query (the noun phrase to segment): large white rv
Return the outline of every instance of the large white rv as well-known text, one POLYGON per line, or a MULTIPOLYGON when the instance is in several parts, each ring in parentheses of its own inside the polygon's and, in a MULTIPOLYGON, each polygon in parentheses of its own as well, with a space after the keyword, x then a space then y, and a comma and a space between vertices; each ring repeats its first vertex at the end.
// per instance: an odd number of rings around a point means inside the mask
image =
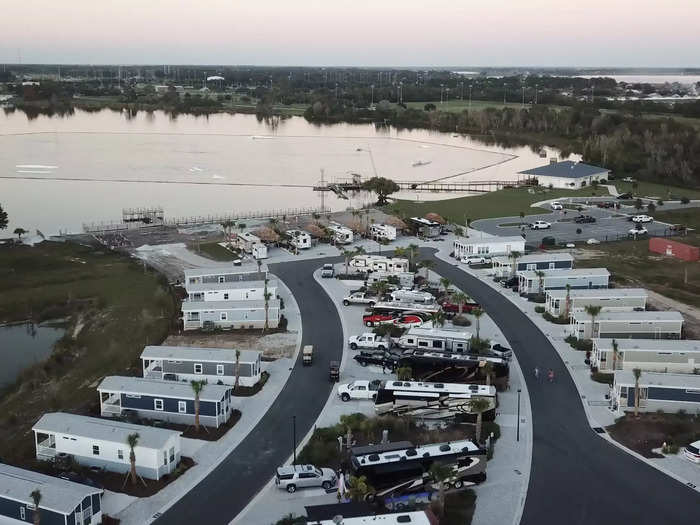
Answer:
POLYGON ((306 249, 311 248, 311 235, 307 232, 300 230, 287 230, 286 233, 290 237, 289 244, 298 249, 306 249))
POLYGON ((409 289, 414 286, 415 274, 411 272, 389 272, 378 271, 374 272, 368 273, 366 283, 367 281, 367 286, 379 281, 384 281, 388 282, 390 278, 398 280, 398 285, 403 288, 409 289))
POLYGON ((468 352, 472 335, 470 332, 466 332, 454 330, 420 326, 411 328, 402 336, 398 339, 398 346, 405 349, 420 349, 438 351, 448 351, 462 353, 468 352))
POLYGON ((336 244, 349 244, 353 242, 354 238, 352 230, 346 227, 336 223, 332 223, 328 225, 328 229, 331 233, 332 239, 336 244))
POLYGON ((349 264, 355 268, 362 269, 368 272, 379 271, 390 273, 409 272, 409 263, 408 259, 402 258, 394 258, 375 255, 359 255, 352 258, 349 264))
POLYGON ((237 245, 245 252, 253 255, 254 259, 264 259, 268 257, 266 245, 262 243, 261 239, 249 232, 244 232, 237 236, 237 245))
POLYGON ((392 300, 398 302, 428 303, 433 303, 436 299, 431 293, 423 291, 400 289, 401 290, 396 290, 390 293, 392 300))
POLYGON ((371 224, 369 230, 369 234, 371 238, 379 240, 384 240, 391 241, 395 240, 397 236, 397 232, 396 227, 390 225, 384 224, 371 224))

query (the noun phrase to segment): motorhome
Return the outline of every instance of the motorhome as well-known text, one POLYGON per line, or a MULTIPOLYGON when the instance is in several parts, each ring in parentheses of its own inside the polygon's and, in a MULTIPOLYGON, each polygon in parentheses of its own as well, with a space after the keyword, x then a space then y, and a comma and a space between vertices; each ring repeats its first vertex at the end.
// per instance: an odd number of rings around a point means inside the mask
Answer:
POLYGON ((415 274, 411 272, 394 272, 377 271, 368 273, 366 283, 368 286, 376 282, 382 281, 389 282, 389 281, 398 282, 398 286, 408 289, 412 288, 414 286, 415 274))
POLYGON ((489 408, 483 412, 483 418, 490 421, 495 417, 496 397, 496 388, 492 385, 488 385, 395 381, 385 381, 379 389, 375 401, 375 410, 378 415, 390 414, 410 416, 423 419, 443 419, 458 416, 470 416, 473 412, 470 407, 471 400, 475 398, 483 398, 489 402, 489 408))
POLYGON ((512 236, 506 237, 494 236, 474 238, 473 236, 468 239, 456 239, 453 244, 454 256, 458 259, 475 255, 488 255, 492 256, 499 255, 507 255, 513 252, 524 252, 525 248, 525 239, 521 236, 512 236))
POLYGON ((311 248, 311 235, 307 232, 300 230, 287 230, 286 233, 289 237, 289 244, 297 249, 307 249, 311 248))
POLYGON ((408 225, 418 236, 431 238, 439 236, 442 231, 442 225, 438 222, 423 218, 417 217, 413 217, 408 220, 408 225))
POLYGON ((369 236, 374 239, 391 241, 395 240, 397 236, 397 232, 396 227, 390 225, 384 224, 371 224, 369 230, 369 236))
POLYGON ((401 302, 392 301, 390 302, 377 302, 372 309, 372 312, 376 314, 381 313, 410 313, 422 313, 430 315, 436 313, 441 310, 441 306, 436 303, 423 303, 401 302))
POLYGON ((436 299, 431 293, 423 291, 414 290, 400 289, 389 293, 393 301, 401 302, 424 303, 433 303, 436 299))
POLYGON ((355 268, 369 272, 379 271, 387 273, 398 273, 409 272, 409 260, 404 258, 396 258, 373 255, 359 255, 352 258, 349 264, 355 268))
POLYGON ((352 230, 346 227, 336 223, 331 223, 328 225, 328 229, 331 233, 332 241, 336 244, 349 244, 353 242, 354 238, 352 230))
POLYGON ((237 241, 238 247, 247 253, 251 254, 256 259, 264 259, 268 257, 266 245, 262 243, 261 239, 249 232, 244 232, 237 236, 237 241))
POLYGON ((398 346, 405 349, 420 349, 436 351, 447 351, 461 353, 465 353, 469 351, 472 334, 469 332, 447 329, 420 326, 411 328, 403 335, 398 339, 398 346))

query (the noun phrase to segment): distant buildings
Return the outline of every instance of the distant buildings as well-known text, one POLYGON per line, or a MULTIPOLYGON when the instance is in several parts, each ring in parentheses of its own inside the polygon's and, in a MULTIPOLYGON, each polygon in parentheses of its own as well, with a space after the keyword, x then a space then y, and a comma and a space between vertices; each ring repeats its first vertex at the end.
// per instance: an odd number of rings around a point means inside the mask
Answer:
POLYGON ((550 164, 536 168, 517 172, 521 175, 525 175, 530 178, 536 178, 540 186, 552 186, 553 188, 570 189, 578 189, 590 185, 594 182, 606 182, 609 176, 610 170, 580 162, 568 161, 557 162, 556 159, 551 159, 550 164))

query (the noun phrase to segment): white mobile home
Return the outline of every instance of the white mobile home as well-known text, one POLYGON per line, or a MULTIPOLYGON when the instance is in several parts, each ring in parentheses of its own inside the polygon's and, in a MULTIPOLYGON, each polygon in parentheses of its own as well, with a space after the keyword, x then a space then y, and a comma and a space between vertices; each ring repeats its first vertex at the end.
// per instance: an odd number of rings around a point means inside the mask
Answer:
POLYGON ((78 464, 89 467, 99 467, 112 472, 125 473, 130 470, 130 451, 127 441, 129 434, 139 433, 139 439, 135 450, 137 474, 145 478, 157 480, 174 471, 180 460, 181 452, 181 433, 176 431, 66 413, 59 412, 45 414, 33 427, 37 460, 53 461, 59 454, 66 454, 72 457, 78 464))
POLYGON ((505 237, 491 236, 490 237, 478 238, 473 237, 456 239, 453 244, 454 255, 458 260, 465 256, 480 255, 506 255, 515 251, 523 253, 525 249, 525 239, 521 236, 509 236, 505 237))
POLYGON ((267 258, 267 246, 262 242, 260 238, 249 232, 243 232, 236 237, 238 247, 247 253, 252 254, 255 259, 262 259, 267 258))
POLYGON ((196 284, 221 283, 241 281, 263 281, 268 278, 268 268, 265 263, 261 263, 260 267, 256 264, 249 263, 238 266, 231 264, 201 268, 187 269, 184 271, 185 279, 184 283, 186 290, 189 285, 196 284))
MULTIPOLYGON (((109 376, 104 378, 97 388, 100 398, 101 416, 106 417, 120 417, 132 415, 151 420, 159 420, 188 425, 194 424, 195 418, 195 394, 190 383, 170 381, 160 381, 135 377, 109 376)), ((201 424, 217 428, 228 421, 232 412, 232 387, 225 385, 205 384, 199 395, 199 415, 201 424)))
POLYGON ((650 372, 693 373, 700 371, 700 340, 618 339, 605 339, 595 338, 593 342, 593 347, 591 357, 591 366, 598 367, 599 371, 604 372, 615 370, 631 370, 635 368, 650 372), (613 357, 613 340, 617 345, 617 354, 613 357))
MULTIPOLYGON (((522 255, 516 259, 516 263, 515 272, 526 271, 551 270, 569 270, 573 268, 573 256, 568 253, 554 252, 552 253, 544 252, 527 255, 522 255)), ((513 258, 500 256, 492 258, 492 264, 494 271, 494 275, 500 277, 507 277, 514 273, 513 268, 513 258)))
POLYGON ((188 295, 187 300, 197 302, 206 301, 243 301, 264 300, 266 290, 272 297, 276 297, 277 287, 277 281, 273 279, 266 281, 240 281, 217 283, 190 284, 186 288, 188 295))
POLYGON ((538 184, 545 187, 550 186, 554 188, 575 189, 579 189, 595 182, 605 182, 608 178, 610 170, 581 162, 577 162, 568 160, 559 162, 552 158, 549 164, 536 168, 517 172, 528 177, 537 179, 538 184))
POLYGON ((371 224, 369 230, 369 236, 374 239, 391 241, 395 240, 397 236, 397 231, 395 226, 384 224, 371 224))
POLYGON ((405 258, 389 257, 374 255, 360 255, 352 258, 349 264, 351 266, 368 272, 379 271, 389 273, 409 272, 409 260, 405 258))
POLYGON ((519 291, 521 295, 527 295, 541 293, 554 289, 566 289, 567 284, 572 289, 579 289, 608 288, 610 274, 608 270, 604 268, 585 268, 583 269, 557 270, 539 270, 543 273, 542 277, 538 276, 536 271, 526 271, 518 272, 519 280, 519 291))
MULTIPOLYGON (((587 305, 600 306, 602 312, 645 310, 648 294, 645 289, 635 288, 600 288, 598 289, 573 289, 568 292, 569 312, 580 311, 584 310, 587 305)), ((552 316, 559 316, 566 312, 567 290, 556 289, 546 291, 546 309, 552 316)))
POLYGON ((287 230, 286 233, 289 237, 289 243, 294 247, 298 249, 307 249, 311 248, 311 236, 309 233, 302 230, 287 230))
POLYGON ((0 463, 0 523, 35 523, 35 507, 31 495, 34 490, 40 489, 41 499, 39 505, 41 524, 73 525, 82 524, 102 524, 102 515, 101 500, 104 493, 103 489, 73 482, 0 463))
MULTIPOLYGON (((182 303, 183 325, 184 330, 191 330, 211 327, 223 329, 254 328, 263 328, 265 324, 266 314, 265 300, 246 300, 244 301, 187 301, 182 303)), ((280 313, 280 301, 276 299, 269 299, 267 309, 268 328, 275 328, 279 325, 280 313)))
MULTIPOLYGON (((639 411, 644 412, 655 412, 660 410, 666 412, 676 412, 682 409, 689 414, 700 414, 700 375, 642 372, 639 381, 639 411)), ((617 370, 614 374, 612 401, 612 408, 619 413, 634 411, 635 403, 635 379, 632 370, 617 370)))
POLYGON ((592 325, 592 318, 585 310, 571 313, 571 334, 580 339, 598 338, 633 339, 680 339, 682 334, 683 318, 679 312, 671 311, 614 312, 602 312, 595 317, 595 326, 592 325))
POLYGON ((203 379, 212 384, 235 385, 236 371, 238 367, 239 385, 252 388, 261 378, 261 352, 249 350, 239 350, 239 359, 236 358, 236 349, 189 347, 165 346, 146 346, 141 354, 143 377, 151 379, 181 381, 199 380, 203 379))
POLYGON ((412 349, 416 348, 437 351, 446 351, 463 353, 469 350, 472 333, 455 330, 434 328, 430 326, 426 327, 421 326, 419 327, 411 327, 398 341, 398 346, 405 349, 412 349))
POLYGON ((332 240, 336 244, 349 244, 353 242, 354 238, 353 232, 348 228, 339 224, 335 223, 329 223, 328 229, 331 233, 332 240))

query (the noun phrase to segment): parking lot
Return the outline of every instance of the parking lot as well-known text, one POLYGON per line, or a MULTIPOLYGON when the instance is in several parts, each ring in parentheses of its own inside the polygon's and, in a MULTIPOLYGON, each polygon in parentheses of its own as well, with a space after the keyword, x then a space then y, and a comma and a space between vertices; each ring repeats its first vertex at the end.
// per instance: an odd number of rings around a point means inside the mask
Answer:
MULTIPOLYGON (((544 237, 554 237, 557 243, 584 242, 592 238, 602 242, 625 239, 630 238, 629 231, 635 225, 628 219, 637 213, 633 207, 624 206, 619 210, 584 206, 583 211, 579 212, 575 210, 563 210, 535 215, 528 215, 522 222, 519 216, 477 220, 472 223, 471 227, 490 234, 502 236, 517 235, 524 232, 528 243, 539 245, 544 237), (529 224, 537 220, 545 221, 552 224, 551 229, 533 230, 529 228, 529 224), (574 222, 575 217, 581 215, 589 215, 595 218, 597 222, 580 224, 574 222)), ((644 225, 648 231, 650 236, 666 236, 670 234, 669 224, 655 221, 644 225)))

